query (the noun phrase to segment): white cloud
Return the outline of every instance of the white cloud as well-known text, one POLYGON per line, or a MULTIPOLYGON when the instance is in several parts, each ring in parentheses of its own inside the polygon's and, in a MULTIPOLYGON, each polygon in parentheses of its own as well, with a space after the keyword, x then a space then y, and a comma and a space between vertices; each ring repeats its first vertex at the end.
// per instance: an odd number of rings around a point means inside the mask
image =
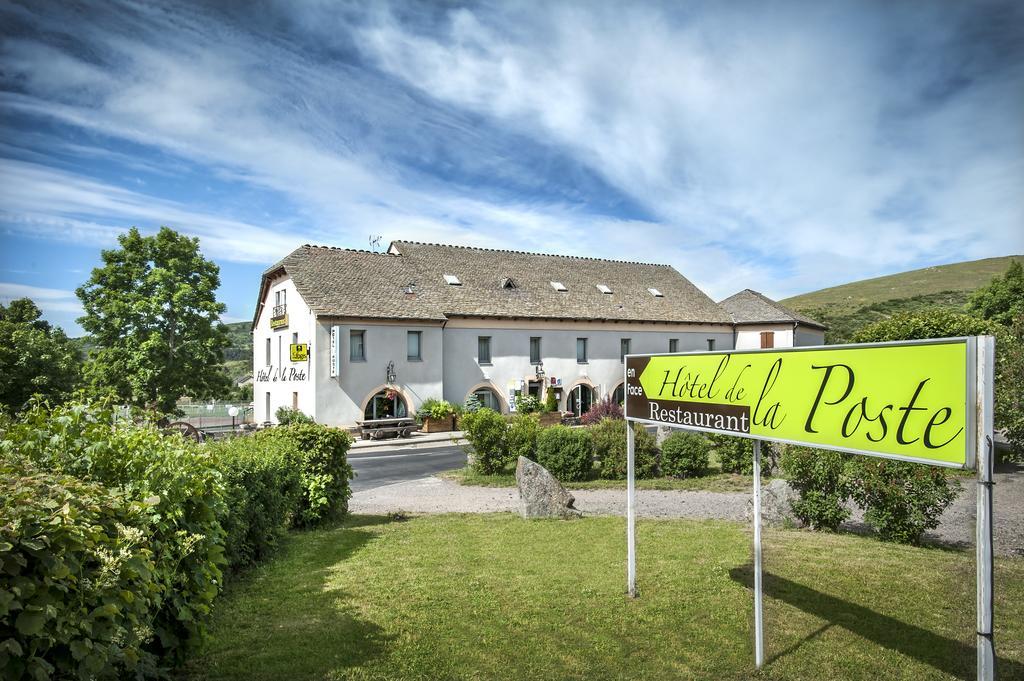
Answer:
POLYGON ((74 313, 79 316, 83 313, 83 309, 74 291, 32 286, 7 282, 0 282, 0 303, 8 304, 13 300, 23 298, 30 298, 45 313, 74 313))
MULTIPOLYGON (((1007 99, 1006 85, 1024 83, 1020 68, 975 66, 966 83, 923 105, 925 87, 960 67, 933 55, 957 54, 957 28, 976 12, 947 5, 885 10, 860 4, 733 6, 696 3, 675 14, 655 5, 530 4, 400 13, 281 3, 291 35, 268 34, 256 19, 245 28, 193 6, 171 12, 149 4, 82 22, 40 13, 34 20, 46 30, 89 47, 73 53, 28 36, 4 41, 1 55, 12 88, 0 95, 2 108, 166 152, 201 165, 214 176, 281 197, 282 211, 263 224, 231 206, 169 200, 151 182, 144 193, 38 158, 0 161, 0 208, 13 229, 107 244, 128 224, 169 224, 200 237, 205 251, 219 258, 244 262, 270 262, 305 240, 361 247, 368 235, 669 262, 717 298, 749 285, 778 296, 909 267, 1024 250, 1020 105, 1007 99), (538 175, 497 136, 536 143, 592 172, 606 184, 588 194, 563 177, 538 175), (603 215, 593 207, 603 190, 633 200, 645 219, 603 215), (526 186, 564 185, 564 200, 493 191, 494 180, 526 186), (383 74, 352 59, 353 43, 383 74), (886 210, 912 196, 917 210, 886 210)), ((141 171, 154 164, 126 153, 90 154, 141 171)), ((89 156, 89 144, 72 149, 89 156)))

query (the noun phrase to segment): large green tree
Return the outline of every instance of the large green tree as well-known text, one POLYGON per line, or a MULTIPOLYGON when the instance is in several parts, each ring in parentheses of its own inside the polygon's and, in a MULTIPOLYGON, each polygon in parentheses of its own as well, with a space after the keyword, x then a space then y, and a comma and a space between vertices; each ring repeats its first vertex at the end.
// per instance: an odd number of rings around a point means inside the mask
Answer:
POLYGON ((969 300, 968 309, 978 316, 996 323, 1006 330, 1006 334, 997 340, 996 355, 997 374, 996 387, 996 424, 1004 433, 1011 446, 1013 458, 1024 462, 1024 269, 1020 261, 1014 261, 1003 276, 996 276, 989 285, 977 290, 969 300))
POLYGON ((222 391, 226 378, 219 368, 228 339, 220 318, 226 307, 215 299, 220 282, 218 266, 201 255, 198 241, 164 227, 154 236, 144 236, 135 227, 119 237, 120 248, 102 251, 103 266, 94 269, 89 280, 76 291, 87 313, 78 321, 92 336, 98 348, 91 353, 92 362, 87 366, 87 378, 94 389, 112 390, 125 402, 167 413, 174 411, 176 401, 184 395, 205 399, 222 391))
POLYGON ((80 358, 78 350, 61 329, 53 327, 42 319, 40 309, 29 298, 15 299, 7 306, 0 304, 0 368, 0 406, 13 413, 19 410, 36 393, 55 402, 61 401, 76 388, 80 380, 80 358))

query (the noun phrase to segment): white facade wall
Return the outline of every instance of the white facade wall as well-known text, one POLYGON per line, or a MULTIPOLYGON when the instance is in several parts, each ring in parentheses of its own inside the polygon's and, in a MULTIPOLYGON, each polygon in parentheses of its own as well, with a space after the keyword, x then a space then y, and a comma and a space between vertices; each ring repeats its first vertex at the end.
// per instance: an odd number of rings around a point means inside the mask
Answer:
POLYGON ((291 279, 286 277, 280 277, 271 281, 253 332, 254 419, 257 424, 266 421, 276 422, 275 412, 282 406, 291 407, 295 405, 306 414, 316 417, 314 377, 317 368, 314 362, 290 362, 289 346, 297 333, 297 343, 313 343, 314 315, 297 292, 291 279), (275 294, 278 290, 286 290, 288 325, 278 329, 270 329, 270 319, 273 313, 275 294), (266 342, 270 339, 270 359, 266 358, 266 342))
POLYGON ((797 326, 794 347, 820 346, 825 344, 825 332, 824 330, 803 326, 797 326))
POLYGON ((530 337, 541 337, 541 355, 546 384, 553 378, 561 380, 560 408, 565 409, 569 390, 578 383, 584 383, 595 389, 595 400, 610 395, 623 380, 624 367, 620 359, 620 343, 622 338, 630 338, 630 353, 668 352, 670 338, 679 339, 678 351, 707 350, 709 338, 715 340, 715 349, 732 349, 732 327, 717 325, 679 325, 583 323, 577 322, 539 322, 452 320, 444 328, 444 400, 461 404, 471 392, 485 386, 491 387, 502 398, 503 408, 507 411, 511 390, 520 389, 525 393, 531 380, 536 380, 535 366, 530 363, 530 337), (479 336, 491 337, 491 365, 481 365, 477 357, 479 336), (577 363, 576 338, 588 338, 588 360, 586 364, 577 363))
POLYGON ((388 323, 378 320, 361 323, 346 320, 337 322, 321 319, 316 323, 316 338, 312 351, 318 368, 316 382, 317 403, 316 418, 319 422, 335 425, 350 425, 362 419, 367 399, 386 387, 386 372, 389 362, 393 362, 396 379, 394 386, 404 398, 411 414, 429 397, 441 398, 443 377, 442 330, 440 324, 388 323), (352 362, 350 340, 352 331, 362 331, 364 335, 365 360, 352 362), (331 329, 334 325, 338 327, 339 376, 330 377, 331 329), (421 360, 408 360, 408 331, 419 331, 421 335, 421 360))
POLYGON ((774 348, 781 348, 794 347, 793 324, 766 324, 764 325, 741 325, 736 327, 736 345, 735 349, 740 350, 761 349, 761 331, 774 331, 774 348))

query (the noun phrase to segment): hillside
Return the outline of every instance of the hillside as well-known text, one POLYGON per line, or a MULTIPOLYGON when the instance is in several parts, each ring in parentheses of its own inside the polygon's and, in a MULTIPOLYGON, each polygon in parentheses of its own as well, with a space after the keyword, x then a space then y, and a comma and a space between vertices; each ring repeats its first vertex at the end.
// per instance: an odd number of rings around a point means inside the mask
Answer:
POLYGON ((787 307, 818 320, 830 327, 826 335, 826 343, 847 343, 856 331, 869 324, 899 313, 934 307, 962 310, 972 292, 989 283, 994 276, 1003 274, 1013 260, 1024 260, 1024 256, 1018 255, 943 265, 854 282, 792 297, 781 301, 787 307))
POLYGON ((1004 273, 1013 259, 1024 261, 1024 255, 1013 255, 930 267, 886 276, 863 280, 802 294, 780 301, 785 306, 800 310, 828 308, 834 313, 848 311, 888 301, 945 293, 960 293, 965 301, 969 293, 990 282, 993 277, 1004 273))

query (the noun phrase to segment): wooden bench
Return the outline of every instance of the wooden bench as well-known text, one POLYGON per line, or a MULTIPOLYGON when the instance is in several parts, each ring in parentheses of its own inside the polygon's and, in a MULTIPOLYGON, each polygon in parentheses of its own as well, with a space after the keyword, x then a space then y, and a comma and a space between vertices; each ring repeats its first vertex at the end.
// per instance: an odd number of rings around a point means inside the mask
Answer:
POLYGON ((362 439, 372 439, 377 440, 389 437, 399 437, 406 438, 419 429, 414 419, 409 417, 402 418, 377 419, 361 421, 357 421, 362 439))

